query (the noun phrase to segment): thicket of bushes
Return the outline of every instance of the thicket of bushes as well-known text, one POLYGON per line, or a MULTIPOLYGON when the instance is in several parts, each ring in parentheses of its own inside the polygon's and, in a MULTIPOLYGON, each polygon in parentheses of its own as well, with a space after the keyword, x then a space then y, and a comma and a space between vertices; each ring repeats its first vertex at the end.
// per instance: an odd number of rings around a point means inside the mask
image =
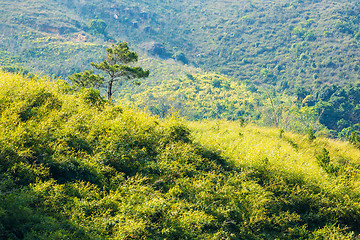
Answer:
MULTIPOLYGON (((341 168, 336 175, 324 171, 322 179, 315 181, 290 171, 280 171, 271 165, 271 161, 262 158, 254 159, 262 164, 255 164, 230 151, 218 152, 216 142, 212 145, 193 134, 187 123, 174 117, 169 117, 163 120, 150 116, 146 113, 109 104, 94 90, 89 89, 76 92, 62 80, 51 82, 49 78, 33 79, 7 73, 0 73, 0 237, 6 239, 276 239, 350 239, 359 233, 360 216, 359 195, 356 186, 359 166, 352 163, 352 168, 341 168), (326 181, 333 186, 328 187, 326 181)), ((236 133, 235 141, 241 140, 241 134, 236 133)))

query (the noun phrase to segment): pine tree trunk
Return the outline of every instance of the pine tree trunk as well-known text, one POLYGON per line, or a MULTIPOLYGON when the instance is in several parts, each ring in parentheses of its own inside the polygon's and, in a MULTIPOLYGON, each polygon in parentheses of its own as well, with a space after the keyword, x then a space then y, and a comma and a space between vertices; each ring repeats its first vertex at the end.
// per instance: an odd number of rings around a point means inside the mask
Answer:
POLYGON ((108 101, 110 102, 111 101, 112 93, 113 80, 114 81, 112 78, 109 82, 108 87, 108 94, 107 92, 108 96, 108 101))

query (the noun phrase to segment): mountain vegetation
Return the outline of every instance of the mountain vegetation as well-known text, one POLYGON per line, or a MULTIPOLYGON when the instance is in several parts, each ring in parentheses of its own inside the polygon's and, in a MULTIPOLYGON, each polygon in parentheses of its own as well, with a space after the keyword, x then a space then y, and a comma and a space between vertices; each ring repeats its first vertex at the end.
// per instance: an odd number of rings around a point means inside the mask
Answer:
POLYGON ((156 0, 1 0, 0 8, 0 239, 251 239, 360 239, 360 85, 359 81, 360 3, 354 0, 197 0, 164 1, 156 0), (135 79, 147 77, 139 82, 135 79))
POLYGON ((135 88, 130 84, 124 84, 118 94, 118 99, 121 99, 122 104, 144 108, 156 115, 163 117, 172 112, 178 112, 181 116, 185 116, 190 120, 216 119, 239 120, 246 122, 250 122, 265 126, 277 126, 284 129, 299 132, 305 132, 310 128, 327 135, 332 134, 324 126, 318 123, 318 119, 317 108, 313 105, 309 106, 296 98, 285 94, 278 94, 273 88, 265 89, 259 89, 249 82, 237 83, 234 79, 217 74, 205 73, 200 73, 196 74, 188 74, 183 77, 178 77, 173 80, 159 80, 155 83, 149 82, 145 82, 140 86, 135 88))
MULTIPOLYGON (((0 4, 1 9, 0 62, 4 70, 24 67, 26 71, 65 77, 90 70, 90 63, 103 61, 104 51, 114 43, 128 41, 140 55, 139 62, 145 70, 151 66, 151 74, 141 87, 120 84, 112 91, 118 99, 129 101, 160 116, 164 116, 172 109, 191 119, 215 118, 244 119, 266 126, 278 126, 284 129, 303 132, 309 128, 329 136, 346 138, 351 132, 358 131, 357 103, 358 95, 356 88, 360 71, 359 63, 356 57, 359 53, 359 3, 353 0, 339 1, 322 0, 308 1, 252 0, 224 1, 205 0, 199 1, 149 1, 95 0, 85 1, 75 0, 43 1, 39 0, 15 1, 4 0, 0 4), (248 105, 243 101, 249 95, 238 87, 252 89, 252 99, 262 99, 248 105), (233 86, 216 85, 222 78, 233 86), (182 88, 194 85, 194 93, 182 88), (214 72, 220 80, 213 79, 214 72), (332 91, 333 96, 327 96, 332 91)), ((97 71, 85 74, 101 74, 97 71)))
POLYGON ((212 0, 194 1, 185 0, 179 1, 137 1, 109 0, 105 1, 95 0, 86 1, 74 0, 49 1, 33 0, 12 2, 7 0, 1 2, 2 16, 2 42, 3 62, 23 62, 27 65, 44 71, 45 63, 40 63, 46 55, 46 62, 62 62, 57 71, 51 67, 45 71, 65 76, 67 72, 73 73, 74 68, 81 69, 87 61, 97 59, 96 46, 88 46, 94 44, 99 47, 107 41, 121 40, 130 42, 152 54, 165 58, 173 58, 180 62, 194 65, 209 71, 217 71, 234 77, 238 80, 248 80, 257 84, 268 84, 293 88, 299 85, 306 86, 309 90, 325 83, 336 83, 343 85, 344 81, 356 82, 359 76, 359 62, 353 57, 359 55, 359 3, 353 0, 337 1, 330 0, 304 1, 257 0, 219 1, 212 0))
POLYGON ((289 92, 277 92, 274 87, 260 88, 248 81, 238 82, 233 78, 218 74, 201 72, 177 77, 172 80, 145 81, 141 86, 135 88, 130 84, 124 84, 117 96, 125 104, 134 105, 141 108, 146 108, 154 114, 163 117, 169 113, 175 111, 192 120, 215 119, 241 120, 264 126, 275 126, 289 131, 304 133, 310 129, 315 130, 317 134, 345 139, 352 133, 360 134, 360 115, 358 111, 360 98, 359 83, 344 87, 334 84, 326 85, 318 90, 311 92, 302 87, 297 88, 293 95, 289 92))
POLYGON ((310 138, 275 129, 257 127, 237 121, 216 120, 197 122, 184 121, 175 116, 160 119, 139 110, 128 109, 104 100, 97 90, 87 89, 76 91, 64 81, 37 77, 30 78, 2 72, 0 78, 0 162, 0 237, 4 239, 354 239, 360 232, 358 227, 360 222, 359 162, 360 150, 348 143, 322 138, 310 138))

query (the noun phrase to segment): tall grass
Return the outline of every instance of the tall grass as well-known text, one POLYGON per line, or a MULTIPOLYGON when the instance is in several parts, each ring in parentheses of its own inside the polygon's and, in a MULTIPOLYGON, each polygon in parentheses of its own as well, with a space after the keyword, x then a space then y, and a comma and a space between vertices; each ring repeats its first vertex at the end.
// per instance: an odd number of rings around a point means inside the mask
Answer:
POLYGON ((295 181, 310 183, 334 193, 346 184, 346 188, 351 188, 351 194, 359 195, 360 174, 359 170, 360 158, 360 150, 355 147, 351 144, 343 141, 321 137, 311 140, 306 136, 289 132, 280 133, 281 130, 276 128, 264 128, 252 125, 248 125, 244 126, 239 122, 219 120, 201 121, 188 123, 193 134, 194 141, 207 147, 218 151, 220 155, 227 159, 240 168, 252 168, 257 169, 262 168, 275 174, 291 177, 295 181), (318 164, 317 157, 321 152, 323 148, 327 149, 332 163, 337 169, 332 175, 328 173, 318 164))

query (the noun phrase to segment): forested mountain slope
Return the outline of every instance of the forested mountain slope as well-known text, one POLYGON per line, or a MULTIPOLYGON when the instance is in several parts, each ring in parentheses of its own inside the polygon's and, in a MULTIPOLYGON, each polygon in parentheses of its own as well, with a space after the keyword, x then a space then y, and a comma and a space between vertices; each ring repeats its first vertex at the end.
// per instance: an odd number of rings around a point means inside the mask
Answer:
POLYGON ((0 238, 5 239, 337 239, 355 239, 360 232, 360 196, 359 187, 360 151, 348 143, 322 138, 307 137, 273 129, 260 128, 238 122, 217 121, 189 122, 173 117, 160 119, 139 111, 108 103, 99 96, 99 92, 90 89, 77 92, 62 80, 54 80, 47 77, 29 79, 19 75, 0 73, 0 238))
POLYGON ((359 99, 360 93, 358 83, 360 70, 359 63, 359 25, 360 7, 358 1, 338 1, 322 0, 314 1, 256 0, 218 1, 210 0, 192 1, 186 0, 174 1, 70 0, 35 0, 17 1, 2 0, 0 4, 0 65, 11 72, 19 69, 6 66, 19 65, 37 73, 65 77, 90 68, 90 62, 96 62, 102 59, 105 48, 115 42, 129 41, 132 48, 140 53, 139 65, 151 71, 150 78, 146 79, 140 87, 124 83, 116 91, 117 98, 143 108, 147 108, 153 113, 163 117, 173 109, 192 119, 215 118, 243 119, 262 124, 275 126, 295 131, 307 129, 322 130, 335 137, 345 137, 351 132, 360 131, 359 99))
POLYGON ((16 1, 1 1, 2 64, 9 62, 22 62, 39 70, 65 75, 65 71, 55 67, 66 69, 69 73, 84 66, 83 64, 98 58, 97 51, 98 43, 97 38, 129 41, 135 45, 163 58, 173 57, 180 62, 194 65, 210 71, 218 71, 235 77, 239 80, 250 80, 255 83, 278 85, 283 88, 301 86, 315 87, 325 83, 337 83, 344 85, 348 82, 358 81, 359 73, 359 3, 353 0, 337 1, 330 0, 304 1, 281 0, 225 1, 206 0, 196 1, 185 0, 177 1, 134 1, 112 0, 104 1, 94 0, 86 1, 74 0, 42 1, 38 0, 16 1), (41 60, 55 66, 49 69, 39 68, 41 60), (95 19, 100 23, 91 25, 90 21, 95 19))

